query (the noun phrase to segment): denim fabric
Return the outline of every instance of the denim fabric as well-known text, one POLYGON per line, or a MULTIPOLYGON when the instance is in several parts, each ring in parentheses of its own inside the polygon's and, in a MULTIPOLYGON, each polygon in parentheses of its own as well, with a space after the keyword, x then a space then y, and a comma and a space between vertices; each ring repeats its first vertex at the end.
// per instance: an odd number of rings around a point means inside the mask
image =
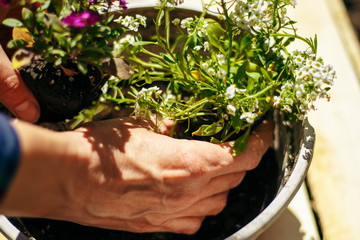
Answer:
POLYGON ((16 133, 10 123, 10 119, 0 113, 0 200, 2 199, 8 188, 16 172, 19 163, 20 155, 20 148, 18 138, 16 133))

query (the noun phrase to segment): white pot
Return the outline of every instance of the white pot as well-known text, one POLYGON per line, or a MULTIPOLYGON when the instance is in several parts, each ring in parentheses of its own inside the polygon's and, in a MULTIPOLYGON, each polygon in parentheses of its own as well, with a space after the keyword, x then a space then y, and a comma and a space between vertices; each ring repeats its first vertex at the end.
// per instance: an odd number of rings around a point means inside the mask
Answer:
MULTIPOLYGON (((252 220, 235 232, 224 238, 227 240, 243 240, 254 239, 258 236, 275 221, 277 217, 281 215, 282 211, 286 209, 288 205, 295 195, 302 184, 309 168, 313 153, 315 138, 315 131, 307 121, 295 124, 290 128, 278 123, 282 120, 275 119, 277 122, 275 130, 275 136, 274 145, 279 173, 276 180, 277 184, 276 189, 276 193, 272 198, 267 200, 261 212, 252 220)), ((23 240, 28 238, 23 234, 5 217, 1 215, 0 220, 0 230, 9 240, 23 240)), ((154 17, 153 5, 155 1, 151 1, 146 3, 133 0, 135 3, 129 6, 129 12, 137 13, 141 10, 140 14, 154 17)), ((182 18, 190 13, 201 12, 201 6, 196 2, 192 4, 181 5, 181 14, 182 18)))

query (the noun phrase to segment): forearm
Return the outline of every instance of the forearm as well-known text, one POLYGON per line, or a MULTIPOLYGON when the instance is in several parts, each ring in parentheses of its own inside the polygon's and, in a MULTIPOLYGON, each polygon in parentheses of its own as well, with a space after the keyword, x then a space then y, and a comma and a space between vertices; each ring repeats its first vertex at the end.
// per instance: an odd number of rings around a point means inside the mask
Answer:
POLYGON ((52 213, 62 205, 65 200, 64 188, 67 182, 74 174, 71 170, 75 171, 76 165, 75 158, 79 159, 74 144, 69 143, 71 139, 65 139, 64 134, 51 131, 20 121, 16 121, 13 125, 18 135, 21 151, 21 157, 17 172, 7 193, 0 206, 1 213, 12 216, 31 216, 38 217, 42 216, 46 217, 48 214, 52 213))

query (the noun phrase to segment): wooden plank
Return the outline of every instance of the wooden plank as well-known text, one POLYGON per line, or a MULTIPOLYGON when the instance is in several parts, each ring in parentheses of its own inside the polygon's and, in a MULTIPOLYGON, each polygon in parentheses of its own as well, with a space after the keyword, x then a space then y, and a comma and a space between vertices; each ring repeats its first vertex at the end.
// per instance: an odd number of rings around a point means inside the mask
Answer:
POLYGON ((325 62, 333 64, 337 72, 338 78, 332 91, 332 99, 330 103, 322 102, 318 105, 319 110, 310 114, 310 123, 314 126, 317 136, 313 161, 308 176, 310 188, 314 197, 314 204, 317 209, 325 240, 341 240, 358 239, 360 235, 359 221, 360 211, 360 192, 359 188, 360 180, 360 124, 358 124, 360 104, 359 74, 359 46, 344 7, 342 0, 301 0, 293 13, 298 21, 300 35, 306 34, 310 37, 317 32, 319 45, 318 55, 323 57, 325 62))

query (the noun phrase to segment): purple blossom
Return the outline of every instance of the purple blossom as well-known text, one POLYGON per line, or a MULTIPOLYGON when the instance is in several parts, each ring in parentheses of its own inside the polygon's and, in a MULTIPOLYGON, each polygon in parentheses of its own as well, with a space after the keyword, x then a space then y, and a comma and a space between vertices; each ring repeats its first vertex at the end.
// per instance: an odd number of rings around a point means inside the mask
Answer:
POLYGON ((0 0, 0 5, 1 5, 5 7, 9 6, 11 1, 12 0, 0 0))
POLYGON ((85 11, 77 13, 73 12, 69 15, 62 19, 62 24, 78 28, 82 28, 87 26, 91 26, 95 24, 96 23, 101 21, 101 19, 100 15, 96 12, 88 10, 86 11, 85 11))
POLYGON ((124 9, 127 9, 127 5, 129 3, 124 0, 119 0, 119 6, 124 9))

